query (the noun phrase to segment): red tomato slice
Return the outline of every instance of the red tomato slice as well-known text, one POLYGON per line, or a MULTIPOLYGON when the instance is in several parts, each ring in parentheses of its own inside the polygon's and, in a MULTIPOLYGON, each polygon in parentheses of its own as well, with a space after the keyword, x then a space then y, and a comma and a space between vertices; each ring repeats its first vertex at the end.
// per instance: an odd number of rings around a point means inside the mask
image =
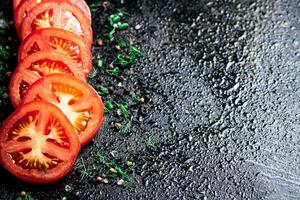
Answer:
POLYGON ((55 106, 44 101, 35 101, 22 105, 8 117, 0 131, 0 160, 3 166, 12 174, 22 180, 35 183, 48 183, 56 181, 67 175, 71 170, 80 150, 80 144, 77 136, 74 131, 73 127, 63 113, 55 106))
POLYGON ((104 106, 101 98, 93 88, 85 82, 78 80, 70 75, 60 74, 52 74, 43 77, 30 86, 25 95, 22 102, 29 102, 36 99, 42 99, 60 108, 70 121, 73 125, 75 130, 79 137, 82 146, 87 144, 91 140, 95 137, 101 125, 103 120, 104 110, 104 106))
POLYGON ((88 46, 91 46, 93 38, 92 29, 87 17, 78 7, 74 5, 67 1, 61 0, 49 0, 45 2, 38 5, 29 12, 26 18, 22 21, 20 32, 20 36, 21 40, 24 40, 26 36, 27 36, 33 31, 38 29, 47 28, 53 27, 63 29, 74 33, 82 37, 86 42, 88 46))
POLYGON ((30 55, 23 60, 18 66, 13 75, 11 79, 9 90, 12 103, 15 107, 19 106, 24 95, 30 85, 42 77, 49 74, 58 73, 69 74, 74 76, 82 80, 85 80, 85 76, 80 68, 72 58, 68 57, 61 53, 54 51, 41 51, 30 55))
POLYGON ((13 10, 15 13, 16 9, 21 2, 23 0, 13 0, 13 10))
POLYGON ((82 69, 87 78, 92 68, 92 62, 91 51, 89 47, 87 47, 82 38, 70 32, 61 29, 53 28, 47 28, 45 29, 40 29, 33 32, 23 41, 20 47, 18 57, 18 61, 21 62, 24 58, 33 53, 38 51, 42 51, 55 50, 68 55, 73 58, 73 59, 82 69))
MULTIPOLYGON (((14 13, 14 20, 15 26, 18 32, 24 18, 26 18, 26 17, 31 10, 39 4, 45 2, 49 0, 27 0, 25 1, 21 1, 21 2, 17 7, 14 13)), ((78 6, 84 13, 88 19, 89 23, 91 23, 91 13, 88 6, 84 0, 66 0, 73 4, 73 6, 78 6)))

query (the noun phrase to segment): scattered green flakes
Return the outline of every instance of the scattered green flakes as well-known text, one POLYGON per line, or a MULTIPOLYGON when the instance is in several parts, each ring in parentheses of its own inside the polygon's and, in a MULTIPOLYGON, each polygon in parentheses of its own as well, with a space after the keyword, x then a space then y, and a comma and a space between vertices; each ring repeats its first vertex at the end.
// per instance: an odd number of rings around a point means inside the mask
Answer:
POLYGON ((74 166, 74 169, 77 171, 79 171, 81 179, 82 180, 87 177, 91 178, 93 177, 92 173, 98 170, 98 168, 94 165, 93 165, 88 164, 87 166, 83 158, 81 158, 83 157, 79 158, 76 162, 74 166))
POLYGON ((119 68, 117 67, 115 67, 111 69, 107 69, 107 73, 112 76, 118 77, 119 75, 119 68))
POLYGON ((118 24, 118 29, 120 30, 124 30, 128 29, 129 25, 129 24, 125 22, 126 23, 122 23, 118 24))
POLYGON ((131 94, 130 92, 130 95, 133 101, 136 102, 140 102, 140 97, 141 99, 140 95, 135 94, 137 93, 132 92, 131 94))
POLYGON ((108 20, 111 26, 114 27, 116 26, 113 26, 117 23, 120 23, 121 20, 124 15, 123 12, 119 11, 118 13, 110 15, 108 18, 108 20))
POLYGON ((1 107, 6 106, 8 102, 7 97, 8 99, 7 88, 3 86, 0 86, 0 105, 1 107))
POLYGON ((7 92, 7 91, 6 87, 2 86, 0 86, 0 96, 1 96, 7 92))
POLYGON ((133 46, 128 47, 130 48, 130 52, 132 52, 135 56, 140 57, 144 56, 143 55, 143 53, 135 47, 133 46))
POLYGON ((110 15, 109 18, 110 25, 112 26, 116 23, 117 23, 121 21, 121 16, 118 14, 112 14, 114 15, 110 15))
POLYGON ((99 73, 97 69, 93 69, 91 73, 89 75, 89 79, 94 79, 98 74, 99 73))
POLYGON ((119 39, 118 41, 118 45, 122 48, 126 48, 127 45, 125 40, 123 39, 119 39))
POLYGON ((7 60, 10 58, 10 55, 3 45, 0 44, 0 59, 7 60))
POLYGON ((148 149, 156 148, 155 147, 155 141, 152 136, 150 136, 146 139, 145 144, 148 149))
POLYGON ((97 1, 93 3, 88 5, 90 9, 90 10, 94 11, 100 7, 101 7, 101 1, 97 1))
POLYGON ((117 62, 116 63, 122 66, 126 66, 130 63, 129 62, 126 58, 126 56, 120 53, 118 53, 117 56, 117 62))
POLYGON ((108 87, 107 89, 105 86, 99 84, 99 85, 96 86, 100 89, 99 90, 98 93, 102 96, 108 95, 109 93, 108 87))
POLYGON ((136 58, 134 54, 132 53, 129 54, 129 56, 125 55, 121 53, 118 53, 117 55, 117 59, 116 63, 121 66, 124 67, 125 67, 135 62, 135 58, 136 58))
POLYGON ((127 180, 129 181, 124 181, 122 185, 124 188, 128 188, 130 185, 131 180, 127 180))
POLYGON ((97 67, 98 69, 102 69, 104 66, 104 60, 102 59, 98 59, 97 63, 97 67))
POLYGON ((22 192, 20 196, 18 196, 16 200, 34 200, 34 199, 29 193, 23 192, 22 192))
POLYGON ((108 163, 103 153, 101 152, 97 152, 96 154, 96 158, 98 161, 99 162, 102 164, 106 165, 108 163))
POLYGON ((115 29, 114 27, 107 35, 107 38, 111 41, 114 39, 115 29))
POLYGON ((255 76, 256 74, 257 73, 256 68, 251 68, 252 75, 255 76))
POLYGON ((7 70, 8 66, 7 64, 3 64, 1 65, 0 66, 0 73, 3 74, 6 72, 7 72, 8 68, 7 70))
POLYGON ((114 109, 114 105, 111 101, 107 101, 105 105, 105 111, 108 112, 109 112, 114 109))
POLYGON ((122 116, 126 118, 130 118, 129 117, 128 105, 125 103, 117 103, 117 106, 120 111, 122 116))
POLYGON ((126 123, 121 130, 123 134, 126 134, 130 133, 132 126, 132 121, 130 121, 126 123))

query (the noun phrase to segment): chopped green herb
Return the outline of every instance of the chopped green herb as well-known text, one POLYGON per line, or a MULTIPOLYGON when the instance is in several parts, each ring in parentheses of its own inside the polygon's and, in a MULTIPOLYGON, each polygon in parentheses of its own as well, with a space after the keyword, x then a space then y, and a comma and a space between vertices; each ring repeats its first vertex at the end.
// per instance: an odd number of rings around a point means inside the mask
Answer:
POLYGON ((117 15, 119 15, 121 17, 125 16, 124 15, 124 14, 128 14, 123 11, 119 9, 116 11, 118 11, 117 15))
POLYGON ((127 122, 123 127, 122 130, 121 130, 123 134, 128 134, 130 132, 132 125, 132 121, 127 122))
POLYGON ((118 29, 120 30, 124 30, 128 29, 129 26, 128 23, 122 23, 118 25, 118 29))
POLYGON ((86 165, 86 164, 82 157, 78 159, 75 164, 74 169, 79 171, 81 178, 81 180, 87 177, 88 177, 92 178, 93 176, 92 177, 93 172, 94 172, 99 169, 94 165, 86 165))
POLYGON ((139 57, 143 56, 143 53, 135 47, 134 46, 130 46, 130 51, 135 55, 139 57))
POLYGON ((111 20, 111 24, 117 23, 120 22, 121 18, 121 16, 117 14, 113 15, 110 15, 109 18, 110 22, 111 20))
POLYGON ((104 65, 104 60, 103 59, 99 59, 97 62, 97 67, 100 69, 102 69, 104 65))
POLYGON ((4 46, 0 44, 0 58, 4 60, 8 60, 10 56, 10 55, 7 51, 4 46))
POLYGON ((130 52, 129 55, 129 59, 130 63, 134 63, 136 59, 136 57, 134 53, 130 52))
POLYGON ((93 8, 97 8, 101 6, 100 2, 102 1, 97 1, 97 2, 90 4, 89 7, 93 9, 93 8))
POLYGON ((118 55, 117 53, 117 64, 118 64, 122 66, 127 66, 129 63, 127 60, 125 55, 119 53, 118 55))
POLYGON ((113 29, 107 34, 107 38, 110 40, 113 40, 115 31, 115 28, 113 29))
POLYGON ((153 136, 149 136, 146 140, 145 143, 146 147, 150 149, 155 148, 155 140, 151 137, 153 136))
POLYGON ((98 70, 97 69, 93 69, 92 73, 89 74, 89 79, 91 79, 95 78, 98 74, 98 70))
POLYGON ((108 18, 109 22, 112 27, 114 27, 115 24, 120 22, 122 17, 123 17, 123 13, 122 12, 118 12, 118 13, 110 15, 108 18))
POLYGON ((116 63, 122 66, 123 67, 125 67, 129 65, 130 64, 134 63, 135 59, 135 55, 132 53, 131 52, 129 56, 123 55, 125 54, 118 53, 117 55, 117 59, 116 63))
POLYGON ((130 94, 130 95, 133 101, 136 102, 140 102, 140 96, 133 92, 131 93, 130 94))
POLYGON ((251 69, 252 75, 256 75, 256 68, 253 68, 251 69))
POLYGON ((34 199, 30 194, 23 191, 24 192, 21 192, 20 196, 18 196, 16 200, 34 200, 34 199))
POLYGON ((114 106, 112 102, 111 101, 107 101, 105 105, 105 110, 108 112, 114 109, 114 106))
POLYGON ((127 45, 125 40, 124 39, 120 39, 118 40, 118 44, 121 48, 125 48, 127 45))
POLYGON ((110 94, 109 93, 109 91, 105 86, 101 85, 97 85, 100 91, 98 93, 102 96, 110 94))
POLYGON ((125 103, 119 103, 117 104, 116 104, 119 110, 120 110, 123 117, 128 118, 129 116, 128 105, 125 103))
POLYGON ((124 183, 122 184, 124 187, 128 187, 131 180, 130 176, 124 171, 121 168, 115 161, 109 162, 107 160, 104 155, 100 152, 97 152, 96 157, 96 158, 101 164, 105 165, 108 170, 106 174, 106 177, 110 178, 114 178, 118 177, 115 175, 117 175, 124 180, 124 183), (115 173, 109 173, 109 171, 113 171, 110 169, 113 169, 115 173))
POLYGON ((115 68, 109 69, 108 68, 107 73, 112 76, 118 77, 119 73, 119 68, 117 67, 113 67, 115 68))

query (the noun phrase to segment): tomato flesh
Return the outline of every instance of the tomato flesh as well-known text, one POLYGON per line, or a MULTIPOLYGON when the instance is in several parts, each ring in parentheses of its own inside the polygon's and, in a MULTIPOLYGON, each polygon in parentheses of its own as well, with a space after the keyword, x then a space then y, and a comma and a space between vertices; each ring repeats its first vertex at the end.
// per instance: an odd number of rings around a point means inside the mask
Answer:
MULTIPOLYGON (((25 1, 20 2, 22 3, 18 3, 18 5, 14 13, 14 21, 17 31, 19 31, 21 24, 24 18, 26 18, 29 12, 39 4, 42 3, 46 2, 48 0, 27 0, 25 1)), ((71 2, 73 6, 78 6, 84 13, 88 19, 89 23, 91 23, 91 13, 88 6, 84 0, 69 0, 70 4, 71 2)))
POLYGON ((5 122, 0 132, 0 160, 3 166, 11 173, 15 176, 27 182, 40 183, 48 183, 56 181, 64 177, 72 168, 80 149, 80 144, 77 136, 72 126, 66 117, 58 108, 51 104, 40 100, 30 102, 21 106, 12 114, 8 118, 5 122))
POLYGON ((13 10, 15 13, 16 9, 22 1, 23 0, 13 0, 13 10))
POLYGON ((92 59, 90 49, 84 42, 82 38, 70 32, 61 29, 53 28, 46 28, 44 29, 36 30, 29 35, 22 43, 19 50, 18 61, 20 62, 27 56, 33 53, 40 51, 55 50, 65 54, 71 57, 82 69, 85 75, 88 76, 92 68, 92 59))
POLYGON ((9 90, 12 103, 15 107, 19 106, 21 104, 21 100, 26 92, 29 86, 36 81, 42 77, 46 75, 55 73, 68 74, 72 75, 81 80, 85 80, 85 76, 79 66, 71 58, 67 57, 63 54, 55 51, 41 51, 30 55, 23 60, 18 66, 11 79, 9 90))
POLYGON ((50 74, 42 78, 29 87, 23 99, 24 103, 37 99, 42 99, 59 107, 68 118, 74 127, 75 131, 78 135, 82 146, 86 144, 95 137, 103 121, 104 107, 102 100, 93 88, 85 82, 77 80, 77 79, 69 75, 61 74, 50 74))
POLYGON ((52 27, 63 29, 72 32, 77 35, 81 37, 85 40, 89 47, 91 46, 93 38, 92 33, 92 29, 90 23, 88 19, 82 11, 76 6, 67 1, 59 0, 48 0, 48 1, 41 3, 31 10, 21 24, 20 35, 21 40, 24 40, 29 34, 35 30, 52 27))

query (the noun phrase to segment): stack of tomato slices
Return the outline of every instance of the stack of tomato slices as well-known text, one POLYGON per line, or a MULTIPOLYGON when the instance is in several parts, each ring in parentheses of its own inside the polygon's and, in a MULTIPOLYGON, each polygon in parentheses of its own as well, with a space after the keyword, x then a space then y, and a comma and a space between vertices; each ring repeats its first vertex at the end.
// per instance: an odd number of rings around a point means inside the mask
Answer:
POLYGON ((77 158, 81 147, 90 142, 96 135, 102 124, 104 111, 104 106, 100 96, 86 81, 89 74, 92 69, 92 62, 91 49, 92 43, 91 14, 85 0, 13 0, 15 25, 21 41, 18 57, 18 65, 11 79, 9 91, 12 103, 16 109, 3 124, 0 131, 0 160, 3 166, 12 174, 22 180, 34 183, 48 183, 56 181, 62 178, 70 172, 77 158))

